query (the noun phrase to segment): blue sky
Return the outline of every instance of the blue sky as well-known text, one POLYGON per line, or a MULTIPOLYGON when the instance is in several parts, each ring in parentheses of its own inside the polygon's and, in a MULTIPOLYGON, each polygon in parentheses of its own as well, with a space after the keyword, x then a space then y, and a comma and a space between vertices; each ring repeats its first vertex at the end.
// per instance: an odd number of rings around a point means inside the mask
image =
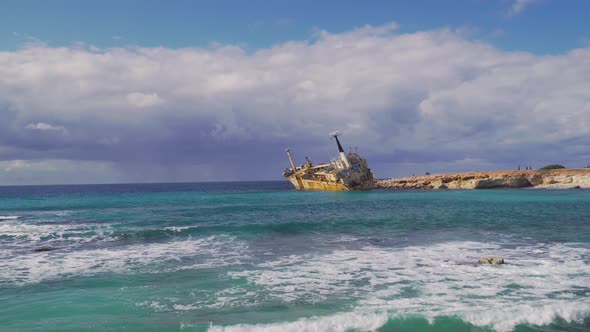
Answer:
POLYGON ((587 18, 590 2, 545 0, 402 1, 126 1, 1 1, 0 6, 0 185, 25 184, 261 180, 278 180, 289 163, 283 149, 289 146, 298 164, 307 156, 317 163, 336 156, 336 147, 326 134, 341 129, 343 146, 358 146, 378 178, 440 172, 515 169, 519 164, 537 167, 557 162, 575 168, 590 164, 590 28, 587 18))
POLYGON ((212 42, 238 44, 255 49, 291 40, 309 40, 317 28, 337 33, 368 24, 379 25, 394 21, 399 24, 401 32, 412 32, 444 27, 463 30, 473 38, 490 43, 503 50, 519 50, 543 54, 558 54, 584 45, 590 38, 590 25, 586 14, 590 11, 590 2, 582 0, 535 0, 523 1, 522 10, 511 12, 515 2, 508 0, 424 1, 231 1, 224 0, 208 1, 156 1, 152 0, 96 1, 57 0, 53 1, 7 0, 2 2, 0 13, 0 49, 13 50, 36 38, 52 46, 68 45, 79 41, 105 48, 125 45, 160 46, 171 48, 205 46, 212 42))

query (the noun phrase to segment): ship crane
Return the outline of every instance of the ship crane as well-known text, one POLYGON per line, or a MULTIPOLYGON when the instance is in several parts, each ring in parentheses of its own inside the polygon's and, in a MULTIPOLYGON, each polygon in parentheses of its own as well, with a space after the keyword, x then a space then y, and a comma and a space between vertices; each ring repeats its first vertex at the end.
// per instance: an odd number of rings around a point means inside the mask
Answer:
POLYGON ((338 136, 340 136, 342 135, 340 131, 335 131, 330 134, 336 141, 338 147, 340 158, 344 163, 346 167, 346 168, 350 168, 351 165, 347 155, 346 154, 339 141, 338 136))
POLYGON ((295 172, 297 171, 295 170, 297 170, 291 154, 289 148, 285 149, 285 150, 288 156, 290 163, 292 167, 292 171, 295 172))

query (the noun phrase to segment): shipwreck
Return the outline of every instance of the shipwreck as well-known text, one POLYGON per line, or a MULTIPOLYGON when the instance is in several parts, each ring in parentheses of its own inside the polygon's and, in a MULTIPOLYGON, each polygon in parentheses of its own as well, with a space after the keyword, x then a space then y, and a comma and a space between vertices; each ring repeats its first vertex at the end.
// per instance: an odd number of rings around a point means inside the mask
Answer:
POLYGON ((367 160, 359 156, 356 151, 351 151, 345 152, 338 138, 342 134, 339 132, 335 132, 330 134, 336 141, 339 152, 339 157, 328 163, 322 163, 314 166, 306 156, 306 163, 300 166, 296 166, 289 149, 286 150, 291 166, 285 170, 283 174, 294 186, 298 190, 335 191, 371 190, 373 184, 373 174, 367 163, 367 160))

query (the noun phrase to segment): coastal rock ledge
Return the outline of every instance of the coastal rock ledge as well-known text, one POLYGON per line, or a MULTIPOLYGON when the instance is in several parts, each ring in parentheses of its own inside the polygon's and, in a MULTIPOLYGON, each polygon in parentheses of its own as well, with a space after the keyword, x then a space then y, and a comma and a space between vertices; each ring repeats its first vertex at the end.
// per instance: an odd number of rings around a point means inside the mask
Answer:
POLYGON ((572 189, 577 188, 590 189, 590 169, 586 168, 584 169, 561 169, 545 171, 498 171, 476 172, 445 174, 439 174, 375 180, 374 189, 480 189, 503 188, 523 188, 527 187, 551 189, 572 189))

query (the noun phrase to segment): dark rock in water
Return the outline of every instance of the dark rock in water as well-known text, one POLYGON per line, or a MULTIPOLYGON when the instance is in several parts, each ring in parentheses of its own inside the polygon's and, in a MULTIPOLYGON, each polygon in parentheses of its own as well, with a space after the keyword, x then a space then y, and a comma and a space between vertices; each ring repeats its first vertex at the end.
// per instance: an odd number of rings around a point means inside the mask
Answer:
POLYGON ((478 260, 479 265, 480 264, 490 264, 495 265, 504 264, 504 259, 500 257, 483 257, 478 260))
POLYGON ((21 216, 0 216, 0 221, 16 220, 21 218, 21 216))
POLYGON ((51 247, 47 246, 43 246, 45 247, 41 247, 33 249, 33 252, 43 252, 52 251, 58 249, 58 248, 51 247))

